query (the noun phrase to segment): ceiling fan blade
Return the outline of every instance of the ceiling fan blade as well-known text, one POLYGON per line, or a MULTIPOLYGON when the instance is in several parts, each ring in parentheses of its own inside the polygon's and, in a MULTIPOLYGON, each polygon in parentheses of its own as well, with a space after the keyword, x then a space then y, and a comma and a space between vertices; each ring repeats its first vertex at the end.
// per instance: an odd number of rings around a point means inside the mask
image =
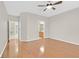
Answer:
POLYGON ((46 5, 38 5, 38 7, 46 7, 46 5))
POLYGON ((52 7, 53 10, 57 9, 53 7, 52 7))
POLYGON ((46 11, 48 9, 46 8, 42 11, 46 11))
POLYGON ((61 4, 62 2, 63 1, 59 1, 53 4, 54 5, 61 4))

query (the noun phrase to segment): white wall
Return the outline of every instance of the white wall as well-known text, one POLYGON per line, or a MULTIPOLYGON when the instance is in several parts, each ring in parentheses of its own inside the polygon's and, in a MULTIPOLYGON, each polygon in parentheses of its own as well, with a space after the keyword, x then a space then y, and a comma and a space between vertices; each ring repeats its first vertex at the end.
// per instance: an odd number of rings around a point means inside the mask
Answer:
POLYGON ((49 25, 49 29, 50 33, 49 31, 50 36, 49 34, 50 38, 54 38, 58 40, 61 40, 73 43, 78 44, 79 44, 79 8, 76 9, 72 10, 58 15, 51 17, 49 21, 50 22, 49 25))
POLYGON ((3 52, 3 50, 5 46, 7 39, 7 12, 5 7, 3 3, 3 2, 0 1, 0 58, 3 52))
MULTIPOLYGON (((24 40, 30 41, 33 40, 37 40, 39 36, 38 29, 38 25, 40 22, 38 21, 45 21, 46 25, 47 23, 47 18, 37 15, 29 13, 22 13, 20 18, 21 22, 21 39, 24 40)), ((47 30, 46 28, 46 35, 48 31, 47 30)), ((47 38, 47 35, 46 36, 47 38)))

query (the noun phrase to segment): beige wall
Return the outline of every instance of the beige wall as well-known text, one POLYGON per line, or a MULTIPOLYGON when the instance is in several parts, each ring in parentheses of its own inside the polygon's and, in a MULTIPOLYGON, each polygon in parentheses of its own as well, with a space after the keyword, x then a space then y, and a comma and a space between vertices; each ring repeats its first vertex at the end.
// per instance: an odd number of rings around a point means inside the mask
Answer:
POLYGON ((77 44, 79 44, 79 8, 72 10, 58 15, 51 17, 49 23, 50 21, 49 26, 49 34, 50 38, 56 38, 56 39, 65 41, 70 42, 77 44))
POLYGON ((0 58, 2 54, 6 43, 7 41, 7 12, 5 7, 3 3, 3 2, 0 1, 0 58))

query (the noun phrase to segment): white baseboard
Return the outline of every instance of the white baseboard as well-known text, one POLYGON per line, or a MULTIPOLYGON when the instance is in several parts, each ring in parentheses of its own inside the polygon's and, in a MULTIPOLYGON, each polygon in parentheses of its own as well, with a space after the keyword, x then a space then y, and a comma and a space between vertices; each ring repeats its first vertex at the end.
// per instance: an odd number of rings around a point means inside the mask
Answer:
POLYGON ((60 38, 51 37, 50 39, 60 40, 61 41, 73 44, 78 45, 79 45, 79 43, 72 42, 70 41, 64 40, 60 38))
MULTIPOLYGON (((25 42, 34 41, 41 39, 39 38, 37 39, 25 40, 20 39, 20 41, 27 41, 25 42)), ((46 38, 48 38, 47 36, 46 38)))
POLYGON ((7 45, 8 41, 6 41, 5 45, 1 53, 0 54, 0 58, 1 58, 4 51, 7 45))
MULTIPOLYGON (((49 37, 49 39, 53 39, 58 40, 69 43, 77 45, 79 45, 79 43, 77 43, 66 40, 59 38, 53 37, 49 37)), ((25 41, 26 42, 38 40, 40 39, 33 39, 31 40, 19 40, 21 41, 25 41)), ((48 37, 47 38, 48 40, 48 37)))
POLYGON ((38 39, 27 40, 23 40, 21 39, 20 41, 28 42, 31 41, 40 40, 38 39))

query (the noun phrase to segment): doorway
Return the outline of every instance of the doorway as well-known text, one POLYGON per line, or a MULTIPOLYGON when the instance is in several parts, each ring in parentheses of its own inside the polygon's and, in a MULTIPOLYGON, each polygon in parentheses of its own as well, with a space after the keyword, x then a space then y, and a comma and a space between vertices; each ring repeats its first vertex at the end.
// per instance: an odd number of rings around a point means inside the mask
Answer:
POLYGON ((10 20, 9 21, 9 40, 14 39, 18 39, 19 37, 19 32, 18 27, 19 29, 19 25, 18 21, 10 20))
POLYGON ((8 48, 7 46, 8 52, 7 50, 7 55, 12 56, 14 53, 15 56, 16 54, 19 50, 19 21, 17 20, 10 20, 12 19, 8 20, 8 45, 7 43, 8 48), (13 54, 12 54, 12 53, 13 53, 13 54))
POLYGON ((40 39, 44 39, 45 37, 45 22, 44 21, 40 21, 39 26, 39 37, 40 39))

